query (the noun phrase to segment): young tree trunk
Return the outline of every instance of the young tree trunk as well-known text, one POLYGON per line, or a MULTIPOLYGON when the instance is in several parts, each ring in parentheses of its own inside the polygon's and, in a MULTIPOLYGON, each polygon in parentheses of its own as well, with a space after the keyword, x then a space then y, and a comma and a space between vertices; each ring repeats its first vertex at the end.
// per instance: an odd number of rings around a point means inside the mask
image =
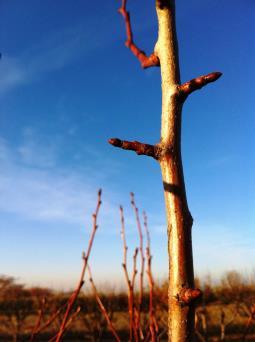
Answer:
POLYGON ((175 22, 174 3, 169 1, 163 6, 158 0, 156 7, 159 26, 159 30, 158 41, 156 45, 156 53, 160 60, 162 84, 162 106, 161 145, 162 151, 159 159, 162 175, 166 208, 168 239, 169 269, 169 286, 168 294, 169 304, 168 325, 169 341, 191 341, 194 328, 194 307, 191 303, 188 305, 181 304, 181 292, 185 289, 193 289, 194 283, 193 264, 191 234, 192 218, 188 208, 185 189, 181 155, 181 121, 182 103, 180 100, 179 91, 180 77, 178 55, 178 49, 176 37, 175 22))
POLYGON ((148 57, 135 45, 132 34, 129 14, 126 10, 126 1, 123 0, 120 12, 125 20, 127 35, 126 45, 140 61, 142 67, 160 66, 162 83, 162 111, 161 138, 159 143, 155 145, 144 144, 136 141, 132 142, 115 139, 108 140, 113 145, 125 149, 134 151, 138 154, 148 155, 154 158, 159 162, 162 174, 167 220, 169 267, 169 288, 168 292, 169 300, 168 339, 172 342, 192 341, 194 337, 194 314, 195 302, 201 295, 201 291, 194 288, 194 281, 192 247, 191 230, 193 220, 188 207, 183 172, 181 153, 181 124, 182 106, 185 100, 190 93, 216 80, 222 75, 218 72, 211 73, 205 76, 201 76, 181 85, 180 76, 175 21, 175 0, 156 0, 156 9, 158 21, 158 39, 153 53, 148 57))

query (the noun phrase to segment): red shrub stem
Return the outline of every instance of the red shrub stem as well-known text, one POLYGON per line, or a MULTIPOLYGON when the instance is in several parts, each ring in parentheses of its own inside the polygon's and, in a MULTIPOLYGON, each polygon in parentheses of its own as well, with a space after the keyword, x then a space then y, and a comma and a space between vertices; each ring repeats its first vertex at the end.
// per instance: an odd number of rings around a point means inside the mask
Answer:
POLYGON ((211 73, 206 75, 200 76, 189 81, 179 86, 180 94, 181 97, 183 101, 184 100, 188 97, 188 95, 195 91, 200 89, 205 86, 209 83, 214 82, 222 76, 222 73, 220 72, 213 72, 211 73))
POLYGON ((87 266, 88 261, 96 232, 98 227, 97 224, 97 219, 100 207, 102 202, 101 201, 101 195, 102 193, 101 188, 98 192, 98 199, 96 208, 95 212, 92 216, 93 220, 92 232, 90 238, 86 254, 83 255, 83 266, 80 277, 79 281, 75 290, 70 297, 68 301, 67 308, 63 319, 57 336, 56 341, 57 342, 61 341, 61 339, 64 333, 71 311, 76 300, 84 283, 84 278, 87 266))
POLYGON ((44 310, 44 307, 46 302, 45 298, 42 300, 41 307, 38 312, 38 317, 34 328, 32 332, 31 339, 30 337, 30 342, 33 342, 35 338, 38 333, 39 328, 41 324, 42 319, 44 310))
POLYGON ((121 140, 117 138, 112 138, 108 140, 109 143, 114 146, 119 148, 136 152, 139 155, 146 155, 152 157, 157 160, 159 157, 161 152, 161 148, 157 145, 152 145, 143 143, 136 141, 131 141, 121 140))
POLYGON ((154 283, 151 264, 152 259, 150 243, 150 236, 148 226, 146 213, 144 212, 143 211, 144 222, 144 226, 146 234, 147 240, 146 254, 147 260, 147 271, 149 287, 149 306, 150 324, 150 328, 152 342, 157 340, 158 329, 158 326, 155 315, 154 304, 154 283))
POLYGON ((138 306, 137 327, 140 331, 141 323, 141 315, 143 300, 143 292, 144 284, 143 286, 144 278, 144 268, 145 260, 143 246, 143 236, 142 229, 139 216, 139 211, 135 203, 135 200, 134 193, 130 192, 131 200, 131 204, 133 208, 135 215, 136 221, 139 237, 139 246, 140 256, 141 262, 140 260, 141 267, 140 276, 140 280, 139 299, 138 306))
POLYGON ((119 12, 122 16, 125 22, 127 39, 125 43, 125 44, 130 50, 137 58, 140 61, 142 68, 146 68, 154 66, 159 66, 159 60, 157 56, 153 52, 150 56, 146 56, 146 55, 143 51, 138 48, 133 39, 133 35, 131 27, 130 15, 128 11, 126 10, 126 6, 127 0, 122 0, 122 6, 120 7, 119 12))
POLYGON ((93 280, 91 270, 88 264, 87 266, 88 268, 89 278, 96 300, 102 313, 106 320, 110 330, 112 333, 117 342, 119 342, 121 341, 114 327, 106 310, 99 296, 97 289, 93 280))

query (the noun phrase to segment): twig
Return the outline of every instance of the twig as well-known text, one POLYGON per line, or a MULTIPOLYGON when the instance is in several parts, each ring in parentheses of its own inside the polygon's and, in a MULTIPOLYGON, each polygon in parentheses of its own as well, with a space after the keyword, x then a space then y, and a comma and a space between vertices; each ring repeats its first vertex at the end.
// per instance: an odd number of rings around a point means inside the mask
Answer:
POLYGON ((35 337, 42 331, 51 325, 59 315, 61 313, 62 309, 66 307, 68 303, 64 303, 57 311, 53 313, 53 314, 45 323, 45 324, 38 328, 38 329, 35 333, 35 334, 34 338, 35 337))
POLYGON ((33 342, 35 338, 38 333, 39 328, 41 324, 42 319, 45 305, 46 301, 46 300, 47 299, 43 298, 41 304, 41 306, 38 312, 38 318, 35 325, 31 335, 30 342, 33 342))
POLYGON ((135 287, 135 278, 137 274, 137 270, 136 266, 137 260, 138 250, 139 252, 138 248, 135 248, 134 254, 133 257, 133 267, 132 282, 131 281, 133 290, 135 287))
POLYGON ((126 242, 125 230, 124 213, 123 208, 124 207, 120 206, 121 226, 121 235, 123 243, 123 261, 122 265, 124 272, 125 278, 127 283, 128 291, 128 297, 129 317, 130 322, 129 329, 129 335, 130 341, 133 341, 133 334, 134 336, 136 341, 138 339, 134 318, 134 291, 133 286, 128 273, 127 264, 127 252, 128 248, 126 242))
POLYGON ((142 68, 146 68, 154 66, 159 66, 160 64, 158 57, 153 53, 149 56, 146 55, 143 51, 138 48, 134 42, 133 37, 132 29, 131 28, 130 15, 128 11, 126 10, 126 6, 127 0, 122 0, 122 5, 118 11, 122 16, 125 22, 127 39, 125 43, 125 44, 137 58, 140 61, 142 68))
POLYGON ((147 245, 146 249, 147 263, 147 271, 149 286, 150 291, 149 296, 150 301, 149 303, 150 323, 150 329, 152 341, 156 341, 157 340, 158 330, 158 326, 155 315, 154 308, 154 301, 153 303, 154 295, 154 282, 152 272, 151 264, 152 258, 150 244, 150 236, 148 226, 147 217, 145 212, 143 212, 144 223, 145 233, 146 231, 147 245))
POLYGON ((89 265, 86 266, 88 267, 89 279, 91 284, 95 297, 100 309, 106 320, 110 330, 117 341, 119 342, 121 341, 114 327, 106 310, 100 298, 92 277, 91 269, 90 269, 89 265))
POLYGON ((83 266, 80 277, 77 287, 70 297, 68 301, 66 312, 65 312, 63 320, 61 324, 60 329, 56 338, 56 342, 59 342, 64 334, 70 313, 84 283, 84 278, 87 266, 88 261, 93 243, 96 232, 98 227, 97 224, 97 219, 100 207, 102 202, 101 201, 101 195, 102 193, 101 188, 98 192, 98 199, 96 208, 95 212, 92 216, 93 220, 93 224, 92 231, 89 242, 87 252, 83 254, 83 266))
POLYGON ((66 324, 66 329, 69 327, 76 317, 80 312, 81 311, 81 307, 79 306, 78 306, 75 312, 71 315, 66 324))
POLYGON ((108 140, 108 141, 111 145, 127 150, 135 151, 138 155, 146 155, 152 157, 157 160, 160 156, 162 150, 160 146, 147 144, 136 141, 131 141, 121 140, 117 138, 112 138, 108 140))
MULTIPOLYGON (((65 330, 64 333, 67 329, 71 324, 76 317, 79 313, 81 309, 80 305, 75 311, 69 318, 65 326, 65 330)), ((56 335, 49 340, 48 342, 55 342, 58 337, 58 334, 56 335)))
POLYGON ((254 319, 255 321, 255 304, 251 306, 250 311, 250 315, 247 321, 245 329, 243 334, 242 341, 245 341, 247 335, 251 324, 254 319))
POLYGON ((140 221, 138 208, 136 207, 134 193, 130 192, 131 200, 131 204, 134 210, 136 219, 137 226, 139 237, 140 246, 139 247, 141 262, 140 281, 140 290, 139 294, 138 311, 137 323, 137 327, 140 331, 141 325, 141 313, 143 301, 143 294, 144 268, 145 260, 143 248, 143 236, 142 229, 140 221))
POLYGON ((206 75, 200 76, 189 81, 179 86, 180 94, 182 100, 184 101, 188 96, 190 94, 195 91, 200 89, 205 86, 209 83, 213 82, 220 78, 222 75, 222 73, 220 72, 213 72, 211 73, 206 75))

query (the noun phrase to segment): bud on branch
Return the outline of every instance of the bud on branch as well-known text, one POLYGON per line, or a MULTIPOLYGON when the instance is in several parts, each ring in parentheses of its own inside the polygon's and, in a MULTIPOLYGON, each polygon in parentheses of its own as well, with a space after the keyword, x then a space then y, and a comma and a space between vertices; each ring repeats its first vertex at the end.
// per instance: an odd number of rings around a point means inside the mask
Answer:
POLYGON ((116 147, 122 148, 122 149, 135 151, 138 155, 145 155, 155 158, 153 159, 158 159, 160 154, 161 149, 159 146, 155 145, 146 144, 136 141, 129 141, 121 140, 117 138, 112 138, 107 141, 111 144, 116 147))
POLYGON ((183 102, 192 92, 193 92, 200 89, 208 84, 213 82, 220 78, 222 75, 222 73, 220 72, 212 72, 212 73, 202 76, 195 78, 179 86, 180 94, 183 102))
POLYGON ((202 292, 200 289, 196 289, 186 288, 182 290, 179 297, 179 301, 187 305, 188 305, 198 300, 202 297, 202 292))

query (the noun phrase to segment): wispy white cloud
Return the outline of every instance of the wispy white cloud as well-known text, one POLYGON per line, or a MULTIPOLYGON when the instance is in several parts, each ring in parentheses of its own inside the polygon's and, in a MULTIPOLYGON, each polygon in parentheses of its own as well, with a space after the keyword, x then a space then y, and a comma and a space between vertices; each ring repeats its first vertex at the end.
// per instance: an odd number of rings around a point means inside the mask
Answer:
POLYGON ((27 81, 27 73, 18 59, 13 57, 5 56, 1 62, 0 73, 0 94, 1 94, 9 90, 15 86, 17 86, 27 81))
POLYGON ((234 227, 230 227, 220 224, 210 222, 204 223, 199 222, 193 227, 194 243, 194 256, 196 268, 199 270, 200 274, 206 274, 210 270, 211 273, 220 275, 224 271, 234 269, 243 271, 246 266, 246 270, 251 270, 254 266, 253 262, 255 255, 253 246, 255 242, 254 234, 245 233, 235 229, 234 227))
MULTIPOLYGON (((215 217, 203 222, 195 220, 192 231, 193 233, 193 246, 195 270, 202 277, 209 273, 213 274, 216 277, 220 277, 222 273, 232 269, 238 270, 241 272, 245 271, 249 272, 254 269, 254 263, 255 253, 254 249, 255 239, 253 229, 250 230, 246 228, 244 232, 237 227, 215 222, 215 217)), ((162 239, 166 238, 166 224, 154 224, 150 224, 150 229, 153 235, 152 242, 156 242, 162 235, 162 239)), ((152 217, 150 221, 160 218, 152 217)), ((160 269, 161 258, 160 263, 156 266, 160 269)), ((162 249, 161 244, 159 249, 162 249)))
POLYGON ((91 30, 78 26, 77 27, 67 28, 54 32, 26 50, 22 52, 17 56, 12 56, 7 53, 3 55, 0 66, 0 94, 3 94, 18 86, 30 83, 41 78, 43 74, 58 70, 64 67, 82 57, 86 54, 93 50, 104 46, 105 42, 103 38, 103 29, 101 36, 99 31, 97 40, 91 39, 92 35, 91 30), (102 35, 102 41, 100 38, 102 35))
POLYGON ((35 133, 33 129, 29 128, 25 128, 23 131, 23 139, 20 145, 16 147, 15 154, 16 152, 16 161, 24 166, 36 168, 40 168, 44 169, 56 167, 57 163, 58 155, 57 147, 55 139, 43 139, 40 135, 35 133))
MULTIPOLYGON (((91 226, 91 213, 95 210, 97 185, 107 185, 97 172, 91 169, 85 170, 82 174, 76 170, 65 169, 58 164, 59 149, 62 148, 55 143, 52 147, 49 143, 43 145, 39 136, 32 130, 27 128, 24 132, 23 141, 17 146, 13 146, 7 141, 0 137, 0 166, 1 170, 0 177, 0 221, 2 213, 9 213, 14 217, 20 218, 24 221, 38 222, 58 226, 66 225, 77 229, 91 226)), ((201 276, 209 272, 216 275, 228 269, 248 270, 253 268, 252 261, 255 257, 253 247, 255 242, 253 232, 243 232, 227 226, 210 222, 195 222, 193 232, 195 268, 201 276)), ((99 219, 99 225, 105 229, 99 230, 98 234, 119 234, 119 214, 117 205, 120 195, 107 190, 107 196, 103 196, 103 204, 99 219), (110 198, 111 202, 106 198, 110 198)), ((155 257, 153 266, 162 273, 162 254, 165 253, 166 227, 162 217, 158 217, 158 213, 148 213, 149 219, 149 225, 152 237, 153 251, 155 257), (164 244, 160 243, 164 240, 164 244)), ((132 246, 137 244, 137 232, 132 208, 125 208, 128 244, 132 251, 132 246)))
MULTIPOLYGON (((95 172, 93 175, 89 169, 86 174, 82 176, 78 172, 57 168, 57 162, 58 152, 57 148, 51 149, 43 148, 30 138, 18 146, 13 149, 4 139, 0 138, 0 165, 1 169, 0 180, 0 212, 11 213, 25 219, 46 222, 54 222, 70 224, 80 227, 91 223, 91 214, 94 210, 96 203, 96 193, 98 184, 104 182, 95 172)), ((100 221, 109 226, 117 226, 118 212, 117 208, 104 198, 102 212, 100 216, 100 221)), ((115 198, 115 194, 111 194, 111 198, 115 198)))
POLYGON ((234 156, 232 155, 223 155, 225 156, 220 156, 214 159, 211 159, 207 162, 206 167, 209 168, 215 168, 224 166, 228 165, 233 162, 234 156))

